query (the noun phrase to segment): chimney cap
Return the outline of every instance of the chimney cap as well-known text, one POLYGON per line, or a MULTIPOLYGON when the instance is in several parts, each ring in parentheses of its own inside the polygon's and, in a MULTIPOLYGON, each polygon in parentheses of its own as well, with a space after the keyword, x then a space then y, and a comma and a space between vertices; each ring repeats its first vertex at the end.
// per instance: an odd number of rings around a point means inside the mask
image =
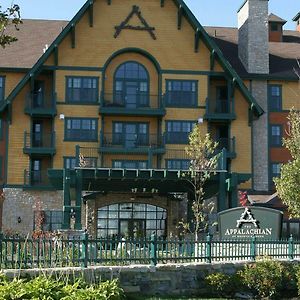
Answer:
POLYGON ((287 23, 287 21, 272 13, 270 15, 269 13, 268 21, 271 22, 275 23, 279 23, 283 25, 286 23, 287 23))

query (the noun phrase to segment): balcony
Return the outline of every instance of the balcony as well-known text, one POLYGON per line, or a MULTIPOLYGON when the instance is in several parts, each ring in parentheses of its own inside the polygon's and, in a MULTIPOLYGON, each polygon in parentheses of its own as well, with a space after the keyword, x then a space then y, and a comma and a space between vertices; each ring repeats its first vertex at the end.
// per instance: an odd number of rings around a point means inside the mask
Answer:
POLYGON ((151 152, 156 154, 164 152, 165 145, 164 141, 164 137, 161 135, 128 133, 127 134, 121 133, 112 133, 100 132, 100 153, 132 153, 130 154, 138 153, 147 153, 151 152))
POLYGON ((48 176, 47 171, 36 171, 30 170, 32 171, 26 170, 24 170, 24 184, 25 188, 34 188, 32 189, 38 188, 42 188, 51 187, 51 185, 48 176))
POLYGON ((38 92, 31 92, 26 95, 25 106, 24 112, 29 115, 33 117, 53 117, 57 114, 56 105, 56 95, 44 95, 44 91, 40 91, 38 92))
POLYGON ((34 154, 47 155, 53 155, 56 153, 55 144, 55 132, 53 132, 48 134, 38 133, 40 132, 34 133, 30 133, 25 131, 24 134, 24 145, 23 152, 30 155, 34 154))
POLYGON ((236 158, 236 141, 235 137, 231 138, 218 138, 217 137, 216 142, 218 142, 217 150, 220 151, 225 148, 226 150, 227 159, 228 158, 232 158, 230 159, 236 158))
POLYGON ((122 93, 111 94, 103 93, 101 97, 100 106, 100 113, 108 115, 120 115, 143 116, 163 116, 167 113, 163 106, 161 97, 158 95, 150 95, 139 93, 134 94, 130 95, 126 95, 122 93))
POLYGON ((220 120, 224 121, 228 121, 236 119, 236 116, 234 112, 234 108, 233 103, 228 100, 220 99, 208 99, 207 97, 206 102, 206 112, 204 116, 205 119, 211 121, 220 121, 220 120))

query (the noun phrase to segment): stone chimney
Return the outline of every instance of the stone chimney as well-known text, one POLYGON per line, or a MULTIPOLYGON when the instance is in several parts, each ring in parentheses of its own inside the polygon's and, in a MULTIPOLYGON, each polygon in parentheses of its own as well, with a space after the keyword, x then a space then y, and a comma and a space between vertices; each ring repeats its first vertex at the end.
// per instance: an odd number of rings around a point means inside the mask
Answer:
MULTIPOLYGON (((238 19, 239 39, 238 44, 239 58, 245 67, 248 73, 265 74, 269 74, 269 39, 268 16, 268 0, 246 0, 238 11, 238 19)), ((253 175, 252 182, 253 190, 258 193, 262 192, 264 193, 269 191, 269 187, 268 142, 268 85, 267 80, 250 80, 250 90, 252 94, 265 113, 257 119, 253 120, 252 133, 252 139, 253 151, 252 155, 253 165, 253 175)))
POLYGON ((296 30, 300 32, 300 12, 298 12, 298 13, 293 19, 294 22, 295 20, 296 24, 296 30))
POLYGON ((269 74, 269 46, 268 41, 269 41, 268 18, 268 0, 246 0, 238 12, 238 22, 239 36, 238 49, 239 57, 246 69, 248 73, 269 74))

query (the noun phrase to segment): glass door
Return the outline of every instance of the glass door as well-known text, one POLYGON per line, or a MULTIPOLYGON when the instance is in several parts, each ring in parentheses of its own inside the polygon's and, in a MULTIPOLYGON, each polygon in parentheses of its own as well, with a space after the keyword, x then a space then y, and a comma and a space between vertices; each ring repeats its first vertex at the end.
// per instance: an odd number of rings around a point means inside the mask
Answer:
POLYGON ((32 140, 32 146, 35 147, 42 147, 42 123, 40 122, 35 122, 33 123, 32 140))
POLYGON ((128 108, 136 108, 138 103, 137 104, 138 88, 138 83, 136 82, 125 82, 126 89, 125 102, 125 107, 128 108))
POLYGON ((125 147, 128 148, 134 148, 136 147, 137 137, 137 125, 135 124, 125 124, 124 128, 125 130, 125 147))
POLYGON ((41 173, 41 160, 37 159, 36 159, 32 161, 31 172, 31 180, 33 185, 40 184, 42 180, 41 173))
POLYGON ((34 108, 38 108, 43 107, 44 95, 44 82, 42 81, 36 81, 34 82, 33 99, 33 106, 34 108))

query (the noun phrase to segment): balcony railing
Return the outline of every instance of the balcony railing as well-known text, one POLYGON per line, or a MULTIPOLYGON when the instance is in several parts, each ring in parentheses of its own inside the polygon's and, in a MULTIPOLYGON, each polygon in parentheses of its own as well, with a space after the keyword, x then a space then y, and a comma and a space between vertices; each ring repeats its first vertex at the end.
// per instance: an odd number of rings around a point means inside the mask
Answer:
MULTIPOLYGON (((81 147, 77 146, 76 149, 77 167, 90 168, 101 168, 124 169, 142 169, 183 170, 187 170, 190 168, 191 158, 187 155, 185 150, 181 149, 166 149, 164 153, 157 154, 149 153, 142 153, 138 154, 133 152, 126 153, 125 157, 119 154, 103 153, 99 153, 97 148, 91 147, 81 147)), ((222 169, 221 163, 221 157, 218 169, 222 169)))
POLYGON ((126 134, 122 133, 114 133, 100 132, 100 139, 101 142, 100 147, 103 148, 117 148, 130 149, 151 148, 155 149, 164 147, 164 139, 162 135, 147 134, 137 133, 130 133, 126 134))
POLYGON ((101 105, 100 110, 101 113, 120 114, 139 114, 143 115, 147 114, 154 115, 165 115, 165 110, 163 106, 162 98, 158 95, 151 95, 144 93, 137 93, 132 95, 121 92, 116 92, 115 94, 107 93, 102 93, 100 104, 101 105))
POLYGON ((26 95, 25 108, 25 113, 32 115, 52 115, 52 116, 56 114, 56 93, 53 95, 45 95, 44 92, 30 92, 26 95))
POLYGON ((24 186, 27 187, 43 187, 50 186, 50 182, 48 176, 47 171, 24 170, 24 186))
POLYGON ((218 120, 227 119, 235 119, 234 107, 232 102, 227 99, 211 99, 207 98, 206 101, 206 109, 205 118, 208 119, 214 119, 218 120))
POLYGON ((235 137, 231 138, 219 138, 215 139, 218 144, 217 148, 220 152, 224 147, 227 151, 227 155, 231 157, 232 158, 236 157, 236 141, 235 137))
POLYGON ((50 133, 46 134, 38 132, 30 133, 25 131, 24 134, 24 153, 31 154, 55 154, 55 132, 50 133))

